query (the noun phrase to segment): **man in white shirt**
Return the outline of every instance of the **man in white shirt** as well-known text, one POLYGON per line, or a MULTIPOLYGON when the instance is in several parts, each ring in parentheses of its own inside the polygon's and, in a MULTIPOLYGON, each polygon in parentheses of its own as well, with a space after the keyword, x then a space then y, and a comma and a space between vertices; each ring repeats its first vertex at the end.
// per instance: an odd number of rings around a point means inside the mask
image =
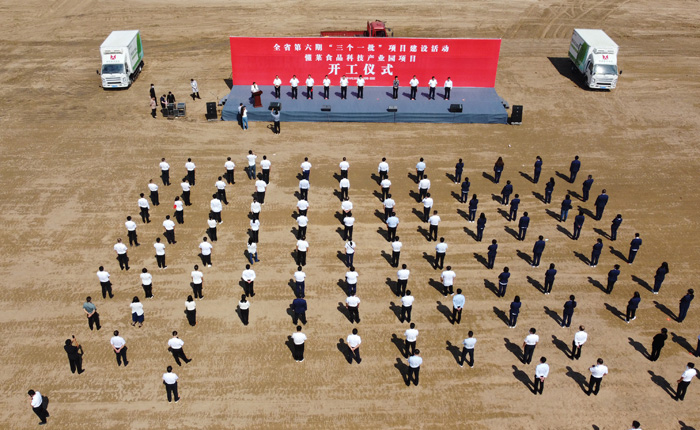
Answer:
POLYGON ((348 212, 344 218, 343 217, 344 231, 344 239, 342 240, 348 241, 352 241, 353 228, 354 226, 355 218, 353 217, 351 212, 348 212))
POLYGON ((192 95, 193 101, 197 99, 201 99, 200 94, 199 96, 198 84, 196 80, 192 78, 190 84, 191 82, 192 95))
POLYGON ((292 341, 294 346, 293 355, 296 362, 304 362, 304 346, 306 339, 307 341, 307 336, 301 331, 302 327, 299 325, 296 326, 296 332, 291 335, 292 341))
POLYGON ((347 285, 347 294, 351 296, 355 295, 357 291, 357 283, 359 275, 356 270, 354 266, 351 266, 348 272, 346 272, 345 277, 347 285))
POLYGON ((47 421, 46 418, 50 416, 46 409, 46 405, 43 404, 43 397, 40 392, 32 390, 28 390, 28 394, 30 398, 30 405, 33 411, 41 420, 39 425, 45 425, 47 421))
POLYGON ((348 80, 347 78, 344 74, 340 79, 341 95, 341 99, 346 99, 347 97, 347 92, 348 80))
POLYGON ((144 289, 145 297, 149 299, 153 298, 152 289, 152 275, 148 272, 147 268, 143 268, 140 275, 143 291, 144 289))
POLYGON ((297 95, 299 80, 296 76, 297 75, 293 75, 292 79, 290 81, 292 95, 291 98, 296 100, 297 99, 297 95))
POLYGON ((339 164, 340 171, 341 175, 341 179, 344 178, 348 178, 348 171, 350 166, 348 161, 347 160, 344 156, 342 160, 339 164))
POLYGON ((149 212, 150 206, 147 199, 146 200, 145 195, 144 193, 140 193, 140 197, 137 202, 138 205, 140 210, 140 214, 142 218, 142 222, 145 223, 150 223, 150 217, 149 212))
POLYGON ((300 199, 297 204, 297 207, 299 215, 303 215, 306 216, 309 205, 308 201, 304 199, 300 199))
POLYGON ((250 221, 250 226, 251 230, 250 239, 253 242, 258 243, 259 239, 259 235, 260 223, 259 219, 254 219, 250 221))
POLYGON ((536 333, 536 328, 531 328, 528 335, 527 335, 523 344, 523 358, 522 362, 525 364, 530 364, 532 359, 535 348, 539 341, 539 337, 536 333))
POLYGON ((299 238, 296 245, 296 262, 298 266, 306 266, 306 260, 307 252, 309 247, 309 243, 305 240, 299 238))
POLYGON ((452 318, 451 322, 454 324, 459 324, 461 321, 462 311, 466 301, 461 289, 457 289, 456 294, 452 297, 453 307, 452 318))
POLYGON ((381 188, 381 200, 382 202, 386 199, 389 194, 390 189, 391 185, 391 181, 387 178, 386 178, 382 180, 381 180, 380 184, 381 188))
POLYGON ((158 193, 159 188, 158 185, 153 182, 153 179, 150 179, 149 182, 148 186, 150 193, 150 199, 154 206, 159 206, 159 191, 158 193))
POLYGON ((187 358, 184 352, 183 348, 184 342, 178 336, 178 332, 173 330, 172 335, 173 336, 168 342, 168 350, 170 351, 178 366, 181 366, 180 358, 186 363, 188 363, 193 360, 187 358))
POLYGON ((419 383, 419 373, 423 360, 420 356, 420 350, 416 349, 411 357, 408 358, 408 371, 406 383, 409 387, 412 380, 416 387, 419 383))
POLYGON ((325 78, 323 79, 324 95, 324 99, 328 100, 330 89, 331 81, 328 76, 329 75, 325 75, 325 78))
POLYGON ((222 176, 219 176, 217 181, 215 183, 215 187, 217 191, 217 196, 224 204, 228 205, 229 203, 226 196, 226 189, 225 191, 226 184, 223 180, 222 176))
POLYGON ((589 368, 591 375, 589 382, 589 388, 586 394, 590 396, 592 392, 595 396, 598 394, 603 377, 608 374, 608 367, 603 364, 603 358, 598 358, 596 364, 589 368))
POLYGON ((396 237, 396 233, 397 227, 399 223, 399 219, 398 218, 392 210, 391 215, 387 218, 386 223, 388 230, 388 235, 387 239, 392 242, 395 237, 396 237))
POLYGON ((306 80, 307 94, 307 100, 309 99, 313 99, 313 92, 314 80, 311 76, 310 74, 309 74, 306 80))
POLYGON ((423 205, 423 221, 427 223, 428 222, 429 222, 430 211, 433 207, 434 201, 432 198, 430 193, 426 193, 424 197, 422 198, 421 202, 423 205))
POLYGON ((363 95, 364 89, 365 80, 363 77, 363 75, 359 75, 357 79, 358 99, 363 99, 363 95))
POLYGON ((162 158, 160 164, 159 164, 161 171, 161 177, 164 186, 169 186, 170 184, 169 175, 169 171, 170 167, 165 158, 162 158))
POLYGON ((467 338, 463 340, 463 346, 460 363, 460 367, 464 367, 463 366, 466 360, 467 355, 469 355, 469 359, 468 363, 471 369, 474 367, 474 351, 475 345, 477 341, 473 336, 473 331, 469 331, 467 338))
POLYGON ((677 387, 675 401, 683 401, 688 387, 694 377, 698 375, 697 369, 694 369, 695 365, 691 362, 688 362, 686 368, 677 382, 678 386, 677 387))
POLYGON ((412 79, 409 81, 410 87, 410 97, 411 101, 416 99, 418 84, 419 86, 419 82, 415 74, 412 79))
POLYGON ((131 216, 127 216, 125 224, 127 231, 129 242, 129 246, 139 246, 136 229, 137 227, 136 223, 132 221, 131 216))
POLYGON ((191 186, 187 178, 183 178, 182 183, 180 184, 183 191, 181 195, 183 201, 186 206, 190 206, 191 204, 190 196, 191 186))
POLYGON ((436 251, 435 264, 434 269, 443 269, 444 261, 446 253, 448 246, 445 242, 443 237, 441 237, 439 242, 436 246, 436 251))
POLYGON ((210 202, 210 208, 215 220, 220 224, 224 223, 223 222, 221 218, 221 213, 223 208, 221 200, 219 200, 216 194, 212 194, 212 199, 210 202))
POLYGON ((235 164, 231 159, 231 157, 227 157, 227 161, 225 163, 225 170, 226 168, 225 178, 229 185, 230 184, 235 184, 234 176, 235 170, 235 164))
POLYGON ((353 205, 351 201, 347 199, 344 199, 341 203, 341 208, 343 212, 343 213, 347 214, 348 213, 353 209, 353 205))
POLYGON ((433 210, 433 215, 428 218, 429 228, 429 235, 428 242, 433 240, 437 241, 438 231, 438 226, 441 219, 439 215, 437 210, 433 210))
POLYGON ((443 295, 446 296, 449 294, 453 294, 453 290, 454 280, 456 277, 456 273, 452 270, 451 266, 448 265, 441 275, 441 280, 443 284, 443 295))
POLYGON ((249 150, 248 154, 246 157, 248 161, 248 165, 247 174, 249 179, 255 179, 256 177, 256 161, 257 157, 252 150, 249 150))
POLYGON ((251 204, 250 208, 252 220, 258 220, 261 210, 261 206, 259 202, 254 198, 252 203, 251 204))
POLYGON ((380 181, 388 178, 389 166, 388 162, 387 162, 385 157, 383 157, 381 161, 378 165, 378 172, 380 180, 380 181))
POLYGON ((110 343, 116 355, 116 359, 119 367, 121 366, 123 361, 125 368, 128 364, 127 355, 127 348, 125 344, 125 340, 119 336, 119 331, 115 330, 113 333, 113 337, 110 339, 110 343))
POLYGON ((308 194, 310 186, 309 180, 305 179, 301 179, 299 183, 300 195, 300 200, 308 200, 308 194))
POLYGON ((305 157, 303 162, 302 162, 300 167, 301 167, 303 179, 309 180, 310 170, 312 166, 310 162, 308 161, 308 157, 305 157))
POLYGON ((195 299, 200 298, 198 299, 203 299, 202 293, 203 287, 203 273, 199 269, 199 265, 194 265, 194 270, 190 273, 193 281, 191 285, 195 299))
POLYGON ((361 339, 356 328, 354 328, 351 333, 347 338, 347 342, 350 352, 349 363, 352 363, 353 358, 359 365, 361 361, 360 352, 359 348, 361 344, 361 339))
POLYGON ((424 176, 425 171, 426 167, 426 163, 424 162, 424 158, 421 157, 419 161, 416 165, 416 171, 417 181, 420 181, 424 176))
POLYGON ((257 243, 253 242, 249 239, 247 243, 248 260, 252 266, 255 262, 259 262, 257 250, 257 243))
POLYGON ((345 243, 346 260, 345 263, 346 267, 350 267, 353 265, 355 249, 356 247, 356 243, 351 240, 350 240, 345 243))
POLYGON ((205 236, 199 246, 201 253, 203 263, 208 267, 212 267, 211 258, 212 247, 213 248, 212 244, 207 241, 207 237, 205 236))
POLYGON ((248 297, 252 297, 255 295, 254 290, 254 281, 256 277, 255 271, 254 271, 249 264, 246 264, 245 269, 242 273, 241 277, 242 277, 245 296, 248 297))
POLYGON ((548 375, 549 371, 549 366, 546 362, 546 357, 541 357, 539 363, 536 367, 535 372, 534 385, 533 392, 536 396, 538 394, 542 395, 543 393, 544 382, 548 375))
POLYGON ((360 323, 359 312, 359 305, 361 301, 356 295, 352 294, 346 298, 346 307, 348 311, 348 317, 351 323, 355 322, 360 323))
POLYGON ((273 82, 275 93, 275 98, 278 99, 280 98, 281 86, 281 80, 277 74, 273 82))
POLYGON ((430 188, 431 183, 427 175, 423 175, 423 179, 420 180, 418 185, 419 191, 419 197, 421 201, 427 197, 428 192, 430 188))
POLYGON ((99 280, 101 287, 102 291, 103 299, 105 299, 108 293, 110 298, 114 298, 112 291, 112 285, 110 279, 110 274, 106 271, 105 271, 103 266, 99 266, 99 268, 96 274, 99 280))
POLYGON ((406 340, 406 347, 404 357, 409 357, 415 354, 416 348, 417 337, 419 332, 415 327, 415 323, 410 323, 409 329, 404 332, 406 340))
POLYGON ((163 223, 163 226, 165 230, 164 235, 166 237, 168 244, 174 244, 176 243, 174 233, 174 229, 175 223, 170 219, 170 215, 166 215, 165 219, 163 223))
POLYGON ((411 323, 411 317, 412 305, 415 299, 411 294, 411 290, 406 290, 405 295, 400 298, 402 304, 400 318, 399 318, 402 323, 405 321, 411 323))
POLYGON ((191 186, 195 186, 195 170, 196 168, 195 163, 193 163, 191 158, 188 158, 187 162, 185 163, 185 167, 187 171, 187 178, 191 186))
POLYGON ((212 242, 216 242, 217 240, 217 222, 214 218, 213 214, 210 213, 207 222, 208 230, 208 234, 212 242))
POLYGON ((391 242, 392 251, 391 264, 392 267, 398 267, 399 264, 400 254, 402 246, 402 241, 401 243, 398 236, 396 236, 393 242, 391 242))
POLYGON ((160 237, 157 237, 154 246, 156 254, 155 256, 157 261, 158 269, 167 269, 165 258, 165 244, 161 243, 160 237))
POLYGON ((445 99, 445 100, 449 100, 450 99, 450 95, 453 84, 449 76, 444 83, 445 99))
POLYGON ((181 201, 179 196, 176 196, 174 200, 175 217, 179 225, 184 223, 184 206, 182 201, 181 201))
POLYGON ((114 246, 114 249, 117 255, 117 259, 121 268, 119 269, 128 271, 130 267, 129 268, 128 261, 129 263, 129 258, 127 254, 128 249, 126 245, 122 243, 122 239, 118 237, 117 242, 114 246))
POLYGON ((401 269, 397 271, 397 296, 401 297, 406 294, 407 284, 410 275, 410 271, 407 269, 407 265, 403 264, 401 269))
POLYGON ((577 360, 580 359, 582 346, 587 340, 588 335, 585 331, 585 326, 581 325, 578 332, 575 334, 572 346, 572 360, 575 359, 577 360))
POLYGON ((297 271, 293 275, 295 283, 295 294, 297 298, 301 297, 301 298, 305 297, 305 281, 306 275, 303 271, 301 266, 297 266, 297 271))
POLYGON ((385 223, 391 215, 395 210, 396 203, 395 202, 391 194, 389 194, 383 203, 384 209, 384 211, 385 223))
POLYGON ((255 94, 256 93, 260 91, 258 85, 255 83, 257 82, 253 82, 250 89, 251 91, 251 95, 254 96, 255 94))
POLYGON ((429 85, 429 100, 435 100, 435 94, 437 83, 435 76, 432 76, 428 83, 429 85))
POLYGON ((262 205, 264 205, 265 194, 266 190, 267 184, 264 180, 260 179, 259 179, 255 182, 256 190, 256 200, 262 205))
POLYGON ((172 398, 174 397, 176 404, 180 399, 178 392, 177 383, 179 376, 172 372, 172 366, 167 366, 166 371, 162 376, 163 384, 165 385, 168 402, 172 402, 172 398))
POLYGON ((303 215, 299 215, 296 220, 298 225, 297 239, 304 239, 306 238, 306 234, 308 222, 308 218, 307 217, 303 215))
POLYGON ((349 199, 349 192, 350 182, 348 178, 344 176, 339 182, 341 197, 340 195, 341 200, 345 200, 349 199))
MULTIPOLYGON (((262 180, 266 182, 265 183, 269 185, 270 179, 270 175, 271 161, 267 159, 266 155, 263 155, 263 158, 260 163, 262 175, 262 180)), ((278 135, 279 133, 279 124, 278 126, 277 133, 278 135)))

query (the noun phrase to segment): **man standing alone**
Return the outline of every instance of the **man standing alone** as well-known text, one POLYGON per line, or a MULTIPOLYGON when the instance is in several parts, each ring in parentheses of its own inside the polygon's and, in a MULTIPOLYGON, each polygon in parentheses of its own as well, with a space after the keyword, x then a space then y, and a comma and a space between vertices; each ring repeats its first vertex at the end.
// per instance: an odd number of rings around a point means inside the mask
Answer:
POLYGON ((172 402, 172 397, 174 396, 176 404, 180 399, 178 392, 177 383, 179 378, 176 374, 172 372, 172 366, 167 366, 166 373, 163 374, 162 379, 166 389, 167 396, 168 402, 172 402))
POLYGON ((407 382, 409 386, 412 379, 416 387, 419 383, 419 377, 420 367, 422 364, 423 360, 420 356, 420 350, 416 349, 411 357, 408 358, 408 373, 407 382))
POLYGON ((297 324, 296 332, 291 335, 293 341, 294 347, 294 358, 296 362, 304 362, 304 346, 306 339, 307 341, 307 336, 301 331, 302 327, 297 324))

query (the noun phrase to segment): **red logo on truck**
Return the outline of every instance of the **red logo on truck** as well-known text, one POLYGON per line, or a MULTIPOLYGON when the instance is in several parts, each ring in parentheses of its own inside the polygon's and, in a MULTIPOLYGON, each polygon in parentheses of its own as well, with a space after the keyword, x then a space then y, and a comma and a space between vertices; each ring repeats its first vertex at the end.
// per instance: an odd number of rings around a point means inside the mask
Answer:
POLYGON ((602 56, 603 60, 608 60, 608 55, 604 55, 602 56))
MULTIPOLYGON (((113 60, 115 60, 116 59, 116 55, 110 55, 110 59, 113 60)), ((606 59, 608 58, 606 57, 605 57, 606 59)))

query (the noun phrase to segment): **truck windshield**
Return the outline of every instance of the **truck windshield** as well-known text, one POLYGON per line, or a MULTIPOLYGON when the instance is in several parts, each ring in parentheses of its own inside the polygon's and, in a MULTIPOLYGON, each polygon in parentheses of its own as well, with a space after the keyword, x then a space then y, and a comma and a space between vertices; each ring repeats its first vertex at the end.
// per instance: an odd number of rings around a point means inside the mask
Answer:
POLYGON ((596 65, 594 70, 594 74, 597 75, 617 75, 617 67, 614 65, 596 65))
POLYGON ((120 74, 124 73, 124 65, 122 64, 104 64, 102 68, 102 74, 120 74))

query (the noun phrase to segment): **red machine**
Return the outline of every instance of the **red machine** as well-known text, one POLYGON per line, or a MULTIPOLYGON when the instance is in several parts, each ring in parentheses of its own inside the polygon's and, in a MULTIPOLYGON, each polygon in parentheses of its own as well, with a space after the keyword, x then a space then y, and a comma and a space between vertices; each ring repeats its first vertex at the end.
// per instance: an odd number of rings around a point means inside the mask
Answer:
POLYGON ((373 22, 367 22, 367 30, 363 31, 323 31, 319 34, 323 37, 392 37, 393 33, 391 29, 386 27, 384 21, 376 20, 373 22))

